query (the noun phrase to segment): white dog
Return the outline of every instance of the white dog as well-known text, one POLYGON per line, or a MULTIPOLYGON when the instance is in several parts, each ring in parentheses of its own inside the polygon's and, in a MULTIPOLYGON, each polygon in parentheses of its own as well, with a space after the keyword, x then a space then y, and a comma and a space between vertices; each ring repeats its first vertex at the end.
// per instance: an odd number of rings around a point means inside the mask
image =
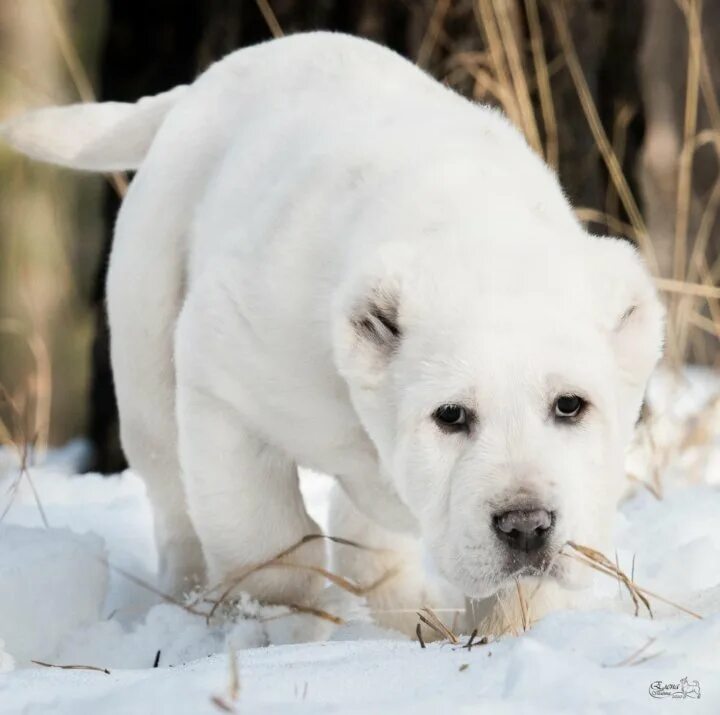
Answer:
MULTIPOLYGON (((624 453, 639 412, 646 382, 661 353, 663 313, 651 280, 634 248, 622 240, 589 236, 581 227, 551 172, 500 113, 457 96, 387 48, 342 35, 313 32, 238 51, 214 65, 191 85, 131 104, 105 103, 40 110, 2 128, 7 141, 31 156, 88 171, 138 170, 118 217, 108 279, 112 355, 124 446, 132 466, 144 477, 155 513, 164 589, 179 594, 193 577, 216 583, 287 548, 319 527, 308 517, 298 485, 297 465, 334 475, 341 486, 331 530, 362 542, 403 550, 404 572, 371 595, 372 606, 387 608, 417 607, 438 598, 419 554, 461 595, 486 599, 521 577, 542 576, 565 587, 580 582, 574 568, 554 556, 567 539, 605 549, 623 478, 624 453)), ((323 577, 295 567, 252 574, 241 587, 263 601, 312 604, 323 577)), ((384 568, 388 559, 344 548, 334 567, 365 583, 384 568)), ((287 560, 320 566, 326 554, 321 542, 309 542, 287 560)))

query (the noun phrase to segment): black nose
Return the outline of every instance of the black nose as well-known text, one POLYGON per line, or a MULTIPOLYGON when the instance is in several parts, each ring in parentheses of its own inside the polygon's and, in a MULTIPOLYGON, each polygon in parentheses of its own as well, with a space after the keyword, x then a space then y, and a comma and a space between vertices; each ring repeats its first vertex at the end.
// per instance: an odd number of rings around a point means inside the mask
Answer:
POLYGON ((545 546, 554 524, 554 512, 539 508, 520 510, 512 510, 497 514, 493 518, 493 527, 498 538, 512 549, 528 553, 536 551, 545 546))

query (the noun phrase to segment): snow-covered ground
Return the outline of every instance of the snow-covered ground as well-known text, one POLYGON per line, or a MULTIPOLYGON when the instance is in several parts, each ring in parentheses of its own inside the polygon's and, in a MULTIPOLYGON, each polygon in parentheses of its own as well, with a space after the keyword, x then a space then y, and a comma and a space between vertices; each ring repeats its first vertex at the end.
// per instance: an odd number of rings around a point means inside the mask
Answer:
MULTIPOLYGON (((130 472, 118 477, 72 476, 78 447, 55 453, 46 465, 30 471, 49 526, 45 526, 28 480, 23 477, 16 492, 8 492, 18 474, 8 450, 0 452, 0 514, 12 502, 0 526, 0 713, 193 713, 307 712, 434 713, 444 710, 491 713, 638 713, 673 712, 720 713, 720 402, 711 400, 720 390, 714 377, 693 372, 691 381, 679 388, 660 378, 653 386, 652 440, 642 440, 629 459, 629 472, 661 490, 661 499, 632 479, 617 524, 617 560, 639 585, 703 616, 701 620, 651 598, 656 618, 634 617, 630 598, 612 579, 599 575, 587 610, 552 614, 518 636, 510 635, 469 649, 447 643, 431 643, 423 650, 418 643, 373 625, 360 601, 329 592, 327 610, 343 617, 344 625, 328 626, 328 641, 284 646, 301 620, 315 618, 245 603, 234 622, 207 624, 205 618, 159 599, 151 590, 157 558, 152 538, 152 520, 141 481, 130 472), (686 694, 695 696, 697 680, 701 698, 655 698, 660 683, 680 686, 684 677, 686 694), (100 670, 52 668, 31 663, 92 666, 100 670), (649 460, 643 447, 652 444, 654 458, 649 460)), ((316 519, 323 524, 329 479, 309 474, 304 479, 305 495, 316 519)))

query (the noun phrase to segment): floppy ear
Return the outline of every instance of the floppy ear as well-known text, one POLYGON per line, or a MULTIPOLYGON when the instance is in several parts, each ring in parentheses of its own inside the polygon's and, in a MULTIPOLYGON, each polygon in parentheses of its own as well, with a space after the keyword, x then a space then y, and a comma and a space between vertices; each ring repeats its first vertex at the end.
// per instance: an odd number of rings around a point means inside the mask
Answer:
POLYGON ((620 378, 627 389, 638 391, 641 400, 648 380, 662 354, 664 338, 664 309, 659 299, 651 276, 643 260, 634 246, 625 240, 613 238, 592 238, 598 242, 603 270, 599 271, 599 278, 603 283, 601 287, 601 310, 605 316, 603 328, 608 332, 616 357, 620 378))
POLYGON ((357 337, 359 343, 365 343, 364 347, 378 353, 381 358, 389 358, 397 349, 402 338, 402 332, 399 322, 399 291, 395 287, 379 284, 371 289, 368 294, 361 298, 356 305, 350 316, 350 323, 357 337))
POLYGON ((340 373, 347 379, 351 379, 357 385, 367 388, 378 387, 387 373, 386 368, 399 348, 403 338, 403 329, 400 317, 400 283, 390 278, 372 278, 367 276, 352 286, 336 310, 334 330, 334 347, 336 364, 340 373))
POLYGON ((408 277, 414 274, 415 247, 402 242, 384 245, 366 257, 353 261, 351 269, 335 298, 333 309, 333 348, 336 367, 342 376, 356 387, 365 390, 380 387, 389 375, 388 367, 392 364, 405 339, 408 306, 406 302, 408 277))

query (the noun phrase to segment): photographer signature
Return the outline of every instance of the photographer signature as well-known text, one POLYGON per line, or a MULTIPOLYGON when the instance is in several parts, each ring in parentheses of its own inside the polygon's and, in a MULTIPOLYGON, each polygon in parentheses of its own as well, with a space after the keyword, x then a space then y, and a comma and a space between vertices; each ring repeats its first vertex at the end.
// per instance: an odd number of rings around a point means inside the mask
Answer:
POLYGON ((649 689, 650 696, 657 698, 691 698, 700 699, 701 695, 699 680, 688 681, 687 677, 683 677, 678 683, 664 683, 661 681, 655 681, 650 684, 649 689))

